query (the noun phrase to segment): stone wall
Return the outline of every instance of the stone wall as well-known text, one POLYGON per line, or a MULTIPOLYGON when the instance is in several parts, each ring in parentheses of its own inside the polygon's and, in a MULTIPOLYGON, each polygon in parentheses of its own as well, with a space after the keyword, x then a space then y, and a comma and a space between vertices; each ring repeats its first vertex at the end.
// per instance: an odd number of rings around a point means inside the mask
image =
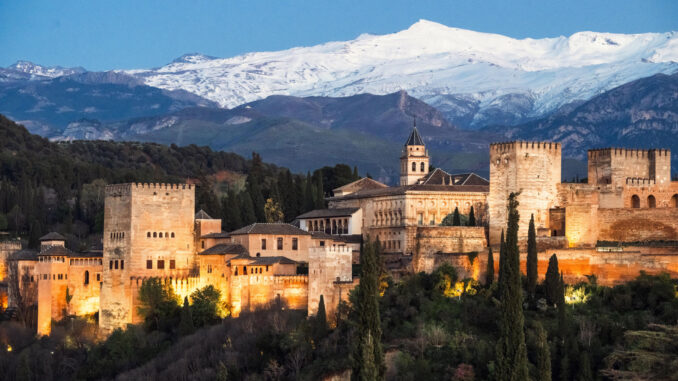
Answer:
MULTIPOLYGON (((425 271, 429 272, 436 267, 439 260, 437 257, 439 253, 452 254, 461 254, 484 251, 487 245, 484 227, 456 227, 418 227, 414 229, 418 247, 414 254, 413 265, 415 272, 425 271)), ((464 255, 459 258, 467 257, 464 255)))
POLYGON ((642 209, 602 209, 598 210, 598 221, 597 225, 599 230, 598 239, 605 241, 617 241, 628 242, 662 240, 678 240, 678 208, 644 208, 642 209))
POLYGON ((135 302, 137 290, 131 287, 131 278, 155 277, 179 279, 185 278, 197 270, 194 253, 194 225, 195 187, 187 184, 135 184, 110 185, 106 187, 104 221, 103 282, 101 292, 100 327, 104 333, 137 320, 133 306, 135 302), (147 268, 147 261, 150 261, 151 268, 147 268))
POLYGON ((629 178, 653 180, 652 181, 660 185, 670 183, 670 150, 664 149, 654 149, 648 150, 616 148, 607 148, 603 149, 588 150, 588 176, 590 184, 611 184, 615 186, 624 186, 629 178))
POLYGON ((352 270, 352 258, 353 252, 351 248, 343 246, 314 248, 309 251, 309 257, 308 312, 309 316, 316 314, 319 302, 320 296, 323 295, 327 316, 334 316, 337 307, 342 298, 348 297, 348 290, 344 287, 340 287, 343 284, 353 285, 352 270))
POLYGON ((507 225, 507 196, 513 192, 521 192, 518 198, 519 204, 518 211, 521 217, 519 225, 519 238, 525 239, 531 214, 534 214, 536 228, 549 228, 549 209, 557 206, 558 194, 558 185, 561 180, 561 147, 560 143, 542 142, 511 142, 490 144, 490 190, 488 198, 488 203, 490 219, 490 243, 494 245, 499 242, 501 230, 507 225))

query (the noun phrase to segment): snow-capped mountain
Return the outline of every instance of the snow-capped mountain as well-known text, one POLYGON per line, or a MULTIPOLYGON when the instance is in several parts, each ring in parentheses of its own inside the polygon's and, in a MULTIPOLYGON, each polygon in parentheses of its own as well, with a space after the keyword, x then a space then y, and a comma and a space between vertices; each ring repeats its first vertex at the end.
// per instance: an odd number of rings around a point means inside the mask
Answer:
POLYGON ((49 67, 38 65, 28 61, 17 61, 16 63, 8 67, 7 69, 20 73, 27 74, 36 77, 54 78, 69 75, 83 73, 87 71, 82 67, 68 68, 64 68, 60 66, 49 67))
POLYGON ((678 71, 678 33, 614 34, 608 33, 580 32, 568 37, 521 39, 448 27, 437 23, 421 20, 404 31, 385 35, 362 35, 352 41, 328 43, 273 52, 256 52, 230 58, 214 58, 197 54, 185 55, 163 67, 147 70, 130 70, 125 72, 143 80, 148 85, 170 90, 182 89, 219 103, 223 107, 230 108, 272 95, 317 96, 348 96, 362 93, 385 94, 403 90, 439 109, 452 122, 463 127, 477 127, 494 124, 514 124, 545 115, 568 103, 587 99, 629 81, 659 73, 671 74, 678 71))

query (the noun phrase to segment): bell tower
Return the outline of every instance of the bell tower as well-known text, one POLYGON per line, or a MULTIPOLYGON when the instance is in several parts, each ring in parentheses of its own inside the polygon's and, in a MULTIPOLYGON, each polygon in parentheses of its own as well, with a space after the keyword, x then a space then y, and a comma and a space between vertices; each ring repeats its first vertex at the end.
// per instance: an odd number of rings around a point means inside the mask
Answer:
POLYGON ((429 156, 423 141, 420 136, 416 127, 416 120, 413 129, 406 142, 403 148, 400 160, 401 165, 400 186, 416 184, 418 180, 428 174, 429 170, 429 156))

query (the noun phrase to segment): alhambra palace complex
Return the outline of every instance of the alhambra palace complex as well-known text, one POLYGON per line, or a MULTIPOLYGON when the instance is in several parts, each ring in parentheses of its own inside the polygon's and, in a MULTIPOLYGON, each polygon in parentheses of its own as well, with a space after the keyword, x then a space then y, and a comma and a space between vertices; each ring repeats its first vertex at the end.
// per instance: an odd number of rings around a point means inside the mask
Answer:
MULTIPOLYGON (((214 285, 231 305, 234 316, 280 298, 289 308, 307 309, 310 316, 316 312, 320 296, 324 296, 329 315, 360 281, 352 275, 352 264, 359 262, 361 241, 368 238, 382 242, 385 267, 395 276, 408 272, 431 271, 443 262, 454 264, 462 277, 482 278, 486 263, 488 245, 496 246, 507 219, 507 195, 519 191, 520 239, 526 240, 530 215, 534 215, 539 247, 539 273, 543 277, 549 256, 556 253, 567 282, 583 281, 588 274, 596 274, 599 283, 612 284, 634 278, 641 271, 678 273, 678 182, 671 182, 670 151, 662 149, 643 150, 611 148, 588 151, 588 183, 561 183, 561 144, 549 142, 510 142, 490 145, 490 181, 472 173, 452 175, 440 169, 429 171, 429 154, 415 126, 402 151, 400 185, 390 187, 367 177, 334 190, 328 208, 299 215, 293 224, 256 223, 231 232, 221 232, 221 222, 202 211, 195 214, 195 186, 187 184, 119 184, 106 187, 103 252, 75 253, 65 247, 63 237, 53 232, 43 237, 40 252, 23 249, 14 241, 0 243, 0 282, 7 276, 6 260, 16 260, 21 277, 20 293, 35 292, 38 304, 38 332, 49 334, 52 320, 62 318, 64 313, 79 315, 98 313, 102 333, 140 321, 137 311, 139 288, 144 280, 155 276, 170 284, 182 298, 201 286, 214 285), (479 226, 439 226, 444 218, 458 208, 461 214, 468 214, 472 205, 479 226)), ((10 286, 7 304, 13 305, 13 294, 10 286)))

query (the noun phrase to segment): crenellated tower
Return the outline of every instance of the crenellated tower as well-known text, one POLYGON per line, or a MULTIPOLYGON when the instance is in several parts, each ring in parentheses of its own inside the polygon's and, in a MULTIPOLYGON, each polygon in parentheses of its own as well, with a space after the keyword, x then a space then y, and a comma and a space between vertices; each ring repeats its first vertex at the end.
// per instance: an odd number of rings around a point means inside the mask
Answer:
POLYGON ((403 147, 402 154, 400 159, 401 165, 400 186, 416 184, 418 180, 428 174, 429 170, 429 161, 430 159, 424 143, 419 134, 415 124, 412 131, 403 147))

